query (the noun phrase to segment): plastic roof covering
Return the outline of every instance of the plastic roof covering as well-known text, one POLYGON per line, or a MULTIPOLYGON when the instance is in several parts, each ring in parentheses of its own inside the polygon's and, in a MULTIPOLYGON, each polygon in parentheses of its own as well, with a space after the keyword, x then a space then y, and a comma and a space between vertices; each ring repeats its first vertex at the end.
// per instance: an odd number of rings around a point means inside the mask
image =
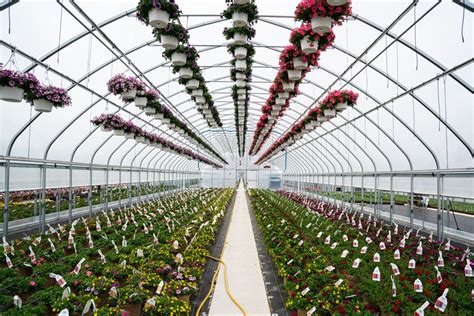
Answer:
MULTIPOLYGON (((287 131, 328 89, 348 88, 360 93, 358 105, 304 137, 289 149, 288 157, 277 155, 272 163, 281 164, 286 157, 289 162, 287 171, 310 172, 344 172, 471 168, 473 160, 473 82, 473 44, 471 12, 452 2, 423 1, 415 6, 411 1, 363 1, 353 0, 354 17, 335 29, 335 48, 321 54, 320 68, 312 70, 300 87, 301 95, 296 97, 259 153, 249 161, 257 158, 281 135, 287 131), (426 85, 416 86, 437 77, 426 85), (463 24, 464 43, 461 30, 463 24)), ((231 166, 237 165, 238 156, 234 120, 234 107, 230 94, 233 83, 229 77, 230 57, 221 31, 232 22, 221 19, 219 15, 225 8, 225 0, 177 0, 183 12, 181 23, 190 29, 190 42, 201 52, 199 61, 224 126, 217 129, 210 129, 162 56, 163 50, 153 37, 150 28, 140 23, 134 16, 136 1, 30 1, 24 0, 0 12, 2 31, 0 46, 1 61, 5 63, 10 57, 12 46, 16 49, 15 60, 19 70, 32 70, 42 81, 69 88, 73 103, 72 107, 38 115, 25 104, 3 103, 0 107, 1 130, 0 153, 8 156, 102 164, 140 166, 154 168, 193 170, 201 167, 198 163, 181 158, 168 159, 169 154, 95 130, 90 123, 90 118, 105 112, 118 112, 122 117, 139 122, 149 130, 158 130, 184 145, 187 141, 155 120, 151 120, 132 105, 125 106, 117 97, 108 94, 105 82, 114 74, 139 69, 172 103, 174 113, 187 122, 226 158, 231 166), (92 26, 92 22, 100 27, 101 32, 92 26)), ((279 52, 287 45, 291 29, 297 25, 291 17, 299 0, 256 0, 260 15, 253 43, 256 49, 246 142, 246 153, 251 143, 255 126, 261 114, 260 109, 268 96, 268 89, 277 72, 279 52)))

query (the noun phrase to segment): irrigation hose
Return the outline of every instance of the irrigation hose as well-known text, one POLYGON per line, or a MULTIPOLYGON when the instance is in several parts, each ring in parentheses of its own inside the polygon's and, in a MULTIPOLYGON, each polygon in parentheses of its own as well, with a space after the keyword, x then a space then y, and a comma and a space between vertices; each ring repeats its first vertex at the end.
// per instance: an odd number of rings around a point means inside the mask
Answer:
POLYGON ((208 300, 214 288, 216 279, 218 275, 220 268, 220 264, 219 262, 216 270, 211 281, 211 286, 208 292, 199 306, 196 312, 195 316, 199 316, 200 313, 202 308, 207 300, 208 300))

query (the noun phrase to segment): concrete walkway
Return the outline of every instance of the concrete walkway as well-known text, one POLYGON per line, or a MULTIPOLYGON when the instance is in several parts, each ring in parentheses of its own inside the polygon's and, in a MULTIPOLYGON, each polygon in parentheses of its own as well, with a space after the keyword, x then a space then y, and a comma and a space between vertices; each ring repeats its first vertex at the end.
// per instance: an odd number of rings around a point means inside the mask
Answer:
MULTIPOLYGON (((232 216, 228 230, 223 253, 222 259, 226 264, 228 269, 227 274, 229 287, 232 294, 239 304, 244 308, 248 315, 270 315, 270 311, 261 269, 258 257, 257 250, 244 188, 241 181, 237 191, 237 194, 232 216)), ((243 315, 240 311, 233 303, 228 296, 225 289, 225 283, 223 275, 223 267, 221 266, 214 294, 212 300, 210 310, 210 315, 243 315)))

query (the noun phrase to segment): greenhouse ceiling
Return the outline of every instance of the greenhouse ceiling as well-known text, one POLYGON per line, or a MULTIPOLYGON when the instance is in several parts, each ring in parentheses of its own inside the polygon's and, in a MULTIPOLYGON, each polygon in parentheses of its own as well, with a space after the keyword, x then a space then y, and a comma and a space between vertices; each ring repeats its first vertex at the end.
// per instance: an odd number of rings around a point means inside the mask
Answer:
POLYGON ((1 6, 2 36, 0 42, 1 61, 7 69, 33 73, 41 82, 66 89, 72 101, 70 106, 54 108, 50 113, 37 112, 25 102, 18 104, 1 101, 1 159, 13 164, 53 164, 86 168, 90 165, 198 171, 207 165, 232 169, 244 162, 254 167, 272 164, 290 172, 318 173, 409 172, 415 170, 449 170, 453 172, 471 172, 473 159, 473 74, 472 2, 410 1, 352 1, 352 13, 333 26, 334 36, 305 71, 306 75, 298 80, 298 92, 285 99, 282 110, 266 110, 275 78, 281 74, 280 54, 290 43, 293 29, 301 27, 301 21, 295 21, 295 10, 299 1, 256 0, 255 16, 249 18, 256 35, 244 42, 249 51, 256 50, 254 55, 244 53, 244 59, 233 61, 233 39, 227 40, 222 32, 234 24, 224 13, 226 1, 176 1, 181 11, 174 24, 187 32, 183 41, 199 55, 196 65, 209 96, 205 108, 184 84, 181 72, 174 69, 161 41, 152 32, 153 27, 137 19, 137 1, 2 1, 1 6), (160 103, 182 127, 171 125, 116 95, 106 86, 110 79, 119 74, 135 78, 148 89, 156 89, 160 103), (153 146, 115 136, 90 121, 103 114, 117 115, 141 130, 171 144, 172 148, 161 145, 153 146), (325 119, 309 129, 295 129, 328 95, 337 91, 350 91, 358 96, 356 103, 329 120, 325 119), (231 70, 243 61, 246 75, 242 86, 248 93, 240 94, 232 89, 239 81, 231 70))

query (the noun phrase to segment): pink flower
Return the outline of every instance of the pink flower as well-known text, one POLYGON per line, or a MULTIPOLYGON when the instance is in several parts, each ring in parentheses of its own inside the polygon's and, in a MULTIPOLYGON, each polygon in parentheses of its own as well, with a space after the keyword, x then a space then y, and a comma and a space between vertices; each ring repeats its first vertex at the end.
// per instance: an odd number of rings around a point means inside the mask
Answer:
POLYGON ((31 284, 29 285, 33 287, 36 286, 36 282, 32 280, 32 282, 31 280, 29 284, 31 284))
POLYGON ((86 273, 86 274, 89 278, 92 274, 92 273, 89 269, 86 273))

